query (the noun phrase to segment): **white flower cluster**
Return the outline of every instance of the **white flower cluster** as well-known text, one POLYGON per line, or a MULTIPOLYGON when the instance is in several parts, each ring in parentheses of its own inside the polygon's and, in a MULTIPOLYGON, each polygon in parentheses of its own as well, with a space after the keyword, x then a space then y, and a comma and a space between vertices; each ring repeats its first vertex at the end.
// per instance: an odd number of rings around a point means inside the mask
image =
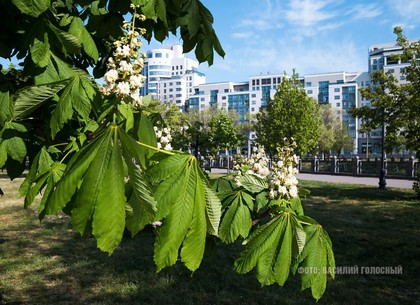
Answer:
POLYGON ((263 178, 267 177, 270 173, 268 166, 269 161, 267 157, 263 146, 256 146, 253 148, 253 152, 249 158, 244 158, 241 156, 237 157, 234 162, 234 166, 233 168, 236 173, 236 177, 235 181, 243 174, 251 174, 263 178))
POLYGON ((134 14, 132 23, 125 21, 123 25, 125 31, 125 35, 114 43, 115 50, 112 57, 109 58, 107 65, 108 71, 104 74, 105 85, 100 87, 100 92, 107 96, 115 94, 118 97, 123 101, 128 103, 132 103, 136 106, 142 106, 142 99, 140 95, 140 89, 143 85, 145 78, 141 73, 146 55, 139 51, 142 44, 139 38, 140 35, 145 33, 145 29, 139 29, 136 32, 135 23, 136 18, 137 19, 145 21, 145 16, 137 14, 134 14))
POLYGON ((154 126, 154 129, 156 137, 158 141, 157 143, 157 147, 160 149, 168 150, 172 150, 171 142, 172 138, 171 133, 170 135, 171 129, 166 127, 161 130, 158 127, 154 126))
POLYGON ((276 149, 278 150, 277 158, 277 162, 273 162, 272 170, 271 174, 269 178, 269 188, 270 186, 269 197, 270 199, 285 198, 294 198, 298 196, 298 191, 297 187, 298 181, 296 177, 298 173, 298 171, 296 167, 298 162, 297 157, 293 152, 294 146, 295 148, 297 143, 293 142, 289 145, 284 146, 286 147, 276 149))

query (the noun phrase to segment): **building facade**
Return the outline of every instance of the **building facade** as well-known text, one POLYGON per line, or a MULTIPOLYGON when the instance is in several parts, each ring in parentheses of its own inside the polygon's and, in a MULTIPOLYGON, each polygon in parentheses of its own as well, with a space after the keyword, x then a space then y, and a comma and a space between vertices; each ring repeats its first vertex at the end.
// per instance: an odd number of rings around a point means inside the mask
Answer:
MULTIPOLYGON (((181 45, 176 45, 169 48, 165 48, 148 51, 143 73, 147 78, 142 94, 150 94, 163 102, 174 101, 182 111, 196 110, 202 110, 208 107, 216 107, 220 109, 235 110, 239 115, 240 121, 244 122, 267 106, 268 101, 274 96, 277 88, 285 74, 271 74, 252 76, 243 82, 232 82, 206 83, 205 75, 198 71, 198 61, 183 57, 181 45)), ((401 82, 405 82, 404 69, 410 63, 397 60, 391 55, 402 53, 402 48, 396 43, 374 45, 369 47, 368 72, 337 72, 313 74, 304 76, 299 78, 307 94, 313 98, 320 104, 330 104, 342 121, 347 125, 354 142, 354 149, 344 153, 359 154, 371 153, 380 154, 381 150, 381 128, 366 133, 359 131, 362 123, 348 112, 352 107, 371 106, 370 101, 365 99, 361 96, 360 89, 371 85, 371 74, 379 70, 391 73, 401 82)), ((250 140, 255 139, 255 134, 250 134, 250 140)))
POLYGON ((151 94, 153 98, 158 99, 163 102, 174 101, 183 112, 185 109, 185 103, 194 92, 195 87, 206 82, 205 75, 198 70, 199 62, 193 59, 186 58, 182 52, 182 45, 175 45, 165 48, 154 49, 147 52, 144 67, 142 72, 146 79, 144 86, 141 91, 142 96, 151 94))

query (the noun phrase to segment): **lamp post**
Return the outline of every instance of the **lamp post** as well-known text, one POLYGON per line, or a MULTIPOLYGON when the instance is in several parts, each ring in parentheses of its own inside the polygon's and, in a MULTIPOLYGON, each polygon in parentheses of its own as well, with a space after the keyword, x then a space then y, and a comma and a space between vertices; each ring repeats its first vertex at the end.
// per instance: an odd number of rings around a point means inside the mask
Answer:
POLYGON ((386 155, 384 146, 385 142, 385 123, 383 120, 382 129, 381 149, 381 167, 379 179, 379 189, 384 190, 386 189, 386 164, 386 159, 385 161, 386 155))

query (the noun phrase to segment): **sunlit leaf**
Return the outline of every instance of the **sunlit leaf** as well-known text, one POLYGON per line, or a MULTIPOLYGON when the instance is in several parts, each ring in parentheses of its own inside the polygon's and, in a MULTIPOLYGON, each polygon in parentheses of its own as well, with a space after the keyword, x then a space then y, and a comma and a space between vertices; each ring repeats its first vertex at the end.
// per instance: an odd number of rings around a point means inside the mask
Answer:
POLYGON ((322 296, 326 288, 328 273, 334 278, 334 272, 335 264, 334 255, 332 251, 332 246, 331 241, 326 231, 318 224, 304 226, 304 228, 307 235, 307 241, 300 257, 298 261, 300 270, 304 270, 300 274, 302 281, 302 289, 311 288, 312 296, 317 300, 322 296))
POLYGON ((95 61, 97 61, 99 56, 97 47, 89 32, 86 29, 81 18, 75 17, 72 20, 69 30, 69 33, 79 38, 83 47, 83 50, 95 61))
MULTIPOLYGON (((93 197, 97 194, 93 215, 92 230, 93 234, 96 238, 98 247, 102 250, 111 254, 119 244, 122 238, 125 226, 125 207, 126 199, 124 193, 124 181, 123 162, 118 142, 117 132, 115 130, 113 134, 112 142, 103 141, 109 145, 107 148, 104 161, 99 168, 98 175, 104 174, 102 181, 97 180, 97 184, 90 184, 88 180, 83 181, 93 187, 92 192, 93 197), (111 153, 108 160, 108 151, 111 153)), ((95 160, 92 164, 92 169, 96 169, 94 165, 95 160)))
POLYGON ((233 243, 240 235, 244 238, 248 237, 248 235, 252 226, 252 221, 250 208, 249 206, 253 204, 253 198, 248 194, 242 191, 234 191, 232 195, 226 198, 222 201, 224 209, 226 210, 223 215, 219 230, 219 236, 221 240, 228 243, 233 243))
POLYGON ((52 1, 48 0, 12 0, 13 4, 23 13, 33 17, 37 17, 48 9, 52 1))
POLYGON ((45 33, 44 36, 44 40, 42 41, 35 37, 33 41, 33 43, 30 47, 31 58, 36 65, 40 67, 45 67, 49 64, 50 60, 50 47, 47 33, 45 33))
POLYGON ((264 285, 269 285, 275 282, 282 286, 285 283, 291 271, 292 262, 293 258, 298 256, 299 252, 295 253, 294 249, 301 248, 305 238, 302 234, 303 229, 296 216, 290 212, 284 211, 279 214, 253 232, 246 241, 246 249, 235 262, 235 270, 240 273, 247 273, 256 267, 256 275, 259 281, 264 285))
POLYGON ((56 82, 43 85, 34 86, 26 87, 16 92, 14 99, 15 99, 15 104, 13 116, 20 119, 24 118, 30 114, 39 107, 46 101, 53 97, 66 86, 69 82, 69 80, 65 80, 56 82))

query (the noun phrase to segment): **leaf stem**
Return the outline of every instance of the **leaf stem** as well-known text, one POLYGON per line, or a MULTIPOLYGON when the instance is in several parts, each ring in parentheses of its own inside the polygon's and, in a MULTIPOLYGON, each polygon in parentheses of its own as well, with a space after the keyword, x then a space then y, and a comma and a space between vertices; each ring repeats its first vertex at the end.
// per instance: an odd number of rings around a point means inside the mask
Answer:
POLYGON ((156 147, 143 143, 139 141, 136 141, 138 144, 149 149, 151 149, 155 151, 170 155, 175 155, 176 153, 166 150, 160 149, 156 147))

